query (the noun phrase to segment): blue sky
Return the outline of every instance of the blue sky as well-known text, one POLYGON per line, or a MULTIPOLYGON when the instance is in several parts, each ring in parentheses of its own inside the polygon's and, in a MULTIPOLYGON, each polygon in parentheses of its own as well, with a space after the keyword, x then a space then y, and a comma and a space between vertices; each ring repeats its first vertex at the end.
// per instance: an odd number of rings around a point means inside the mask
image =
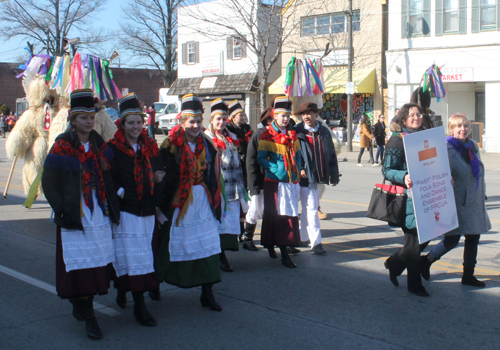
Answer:
MULTIPOLYGON (((101 27, 105 30, 113 31, 119 29, 119 24, 121 13, 122 15, 121 5, 129 1, 119 0, 108 0, 103 11, 102 9, 100 13, 96 14, 96 26, 101 27)), ((0 62, 16 62, 16 58, 23 54, 23 50, 26 45, 26 41, 21 35, 8 41, 0 41, 2 49, 0 52, 0 62)), ((108 44, 110 48, 120 50, 117 42, 111 39, 110 39, 108 44)))

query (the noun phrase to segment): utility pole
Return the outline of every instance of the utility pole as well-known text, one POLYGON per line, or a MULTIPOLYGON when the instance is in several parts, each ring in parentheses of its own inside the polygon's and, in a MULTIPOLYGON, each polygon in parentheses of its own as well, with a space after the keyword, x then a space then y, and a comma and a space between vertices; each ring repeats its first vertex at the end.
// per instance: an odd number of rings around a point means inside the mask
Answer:
POLYGON ((352 93, 355 91, 348 91, 347 87, 352 84, 352 71, 353 55, 352 24, 352 17, 353 13, 352 8, 352 0, 349 0, 348 21, 348 83, 346 84, 347 102, 347 152, 353 152, 352 139, 352 132, 353 110, 353 97, 352 93))

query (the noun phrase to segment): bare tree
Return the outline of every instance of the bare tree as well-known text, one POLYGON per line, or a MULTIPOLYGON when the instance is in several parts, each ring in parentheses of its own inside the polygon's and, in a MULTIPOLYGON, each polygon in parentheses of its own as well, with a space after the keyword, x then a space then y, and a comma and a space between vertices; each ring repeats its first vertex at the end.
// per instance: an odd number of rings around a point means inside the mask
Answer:
MULTIPOLYGON (((187 9, 189 14, 195 20, 209 24, 210 30, 199 29, 199 34, 204 35, 214 40, 229 36, 233 36, 241 40, 254 55, 256 60, 254 63, 257 69, 258 86, 260 109, 265 108, 266 92, 269 76, 273 67, 278 61, 281 55, 284 42, 300 23, 294 20, 295 9, 306 0, 291 1, 287 0, 271 0, 264 2, 260 0, 223 0, 217 2, 217 6, 210 8, 203 6, 191 6, 187 9)), ((204 1, 194 0, 190 4, 199 5, 204 1)), ((192 30, 196 30, 194 25, 192 30)))
POLYGON ((61 55, 68 46, 67 40, 71 36, 80 36, 79 45, 88 47, 94 44, 101 43, 104 39, 99 30, 95 30, 91 22, 92 15, 105 4, 107 0, 14 0, 3 2, 0 6, 0 21, 2 25, 0 36, 7 40, 19 36, 36 44, 41 44, 43 50, 52 55, 61 55))
POLYGON ((182 4, 183 0, 132 0, 123 9, 126 21, 120 24, 121 28, 121 32, 118 36, 121 44, 125 49, 129 50, 138 58, 146 59, 146 63, 138 64, 143 66, 156 68, 160 71, 163 77, 165 86, 169 87, 175 79, 177 32, 177 8, 182 4))

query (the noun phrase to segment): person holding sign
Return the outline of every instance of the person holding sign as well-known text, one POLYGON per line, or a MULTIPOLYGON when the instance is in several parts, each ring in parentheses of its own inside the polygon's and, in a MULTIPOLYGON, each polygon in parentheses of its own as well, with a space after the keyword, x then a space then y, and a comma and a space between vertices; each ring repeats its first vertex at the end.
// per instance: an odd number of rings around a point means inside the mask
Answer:
POLYGON ((484 165, 480 158, 479 148, 476 142, 469 138, 471 131, 469 119, 464 115, 452 115, 448 121, 449 135, 447 139, 448 154, 451 172, 454 184, 454 191, 459 227, 447 233, 442 241, 431 250, 429 254, 422 256, 422 277, 429 281, 431 264, 440 258, 458 245, 461 235, 465 236, 463 271, 462 284, 478 287, 485 287, 485 283, 476 279, 474 272, 480 234, 491 230, 491 223, 485 205, 485 192, 484 165))
POLYGON ((407 134, 414 133, 423 130, 422 126, 422 114, 419 106, 414 104, 405 104, 401 109, 395 122, 391 123, 390 128, 392 135, 387 143, 382 172, 385 178, 394 184, 405 187, 405 193, 407 197, 405 216, 402 220, 401 227, 405 236, 405 242, 403 247, 387 259, 384 265, 389 271, 391 282, 396 286, 400 286, 397 278, 407 267, 408 271, 407 285, 409 292, 419 296, 428 297, 429 295, 422 284, 421 277, 421 262, 420 254, 428 244, 428 242, 419 245, 413 202, 411 196, 408 196, 408 190, 411 190, 413 183, 408 173, 408 169, 403 141, 403 136, 407 134))

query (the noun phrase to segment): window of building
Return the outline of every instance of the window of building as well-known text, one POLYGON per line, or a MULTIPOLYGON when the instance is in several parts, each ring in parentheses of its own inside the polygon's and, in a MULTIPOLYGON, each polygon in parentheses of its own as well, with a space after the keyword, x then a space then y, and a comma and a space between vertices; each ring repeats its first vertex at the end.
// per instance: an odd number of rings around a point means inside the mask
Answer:
POLYGON ((444 13, 443 24, 443 31, 446 33, 454 32, 458 32, 459 26, 459 0, 444 0, 444 4, 443 9, 444 13))
POLYGON ((410 36, 417 36, 422 35, 422 29, 423 7, 423 0, 409 0, 409 32, 410 36))
POLYGON ((241 58, 241 44, 242 46, 241 38, 234 37, 233 40, 233 59, 237 59, 241 58))
POLYGON ((495 29, 496 25, 496 0, 481 0, 480 7, 480 29, 483 30, 495 29))
POLYGON ((435 0, 435 8, 436 12, 435 23, 435 35, 440 36, 444 34, 467 34, 467 22, 468 18, 467 9, 467 0, 435 0))
POLYGON ((402 10, 401 12, 402 18, 401 22, 402 36, 404 38, 411 37, 426 36, 430 36, 430 8, 431 0, 401 0, 401 6, 402 10))
POLYGON ((247 57, 246 42, 246 36, 238 37, 234 36, 231 36, 227 37, 227 59, 232 60, 236 60, 240 59, 245 58, 247 57))
POLYGON ((194 64, 199 63, 199 42, 189 42, 187 43, 183 43, 182 46, 182 64, 194 64))
MULTIPOLYGON (((346 33, 348 30, 348 26, 349 16, 342 12, 340 13, 336 13, 324 15, 305 17, 301 18, 301 36, 303 37, 321 35, 327 35, 341 33, 346 33)), ((352 22, 353 20, 353 31, 360 31, 360 11, 353 11, 352 22)))
POLYGON ((188 60, 187 64, 194 64, 195 62, 195 43, 193 42, 187 44, 188 60))

